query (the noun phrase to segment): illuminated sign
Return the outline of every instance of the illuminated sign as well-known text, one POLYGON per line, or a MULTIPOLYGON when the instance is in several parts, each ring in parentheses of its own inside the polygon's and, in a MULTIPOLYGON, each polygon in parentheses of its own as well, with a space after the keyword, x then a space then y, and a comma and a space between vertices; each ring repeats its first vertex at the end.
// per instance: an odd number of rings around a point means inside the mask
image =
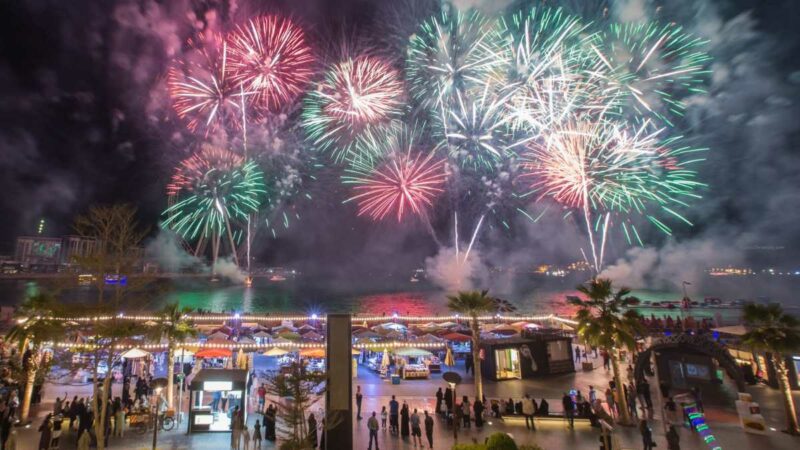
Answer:
POLYGON ((232 382, 220 381, 208 381, 203 383, 203 391, 228 391, 232 390, 233 386, 232 387, 232 382))

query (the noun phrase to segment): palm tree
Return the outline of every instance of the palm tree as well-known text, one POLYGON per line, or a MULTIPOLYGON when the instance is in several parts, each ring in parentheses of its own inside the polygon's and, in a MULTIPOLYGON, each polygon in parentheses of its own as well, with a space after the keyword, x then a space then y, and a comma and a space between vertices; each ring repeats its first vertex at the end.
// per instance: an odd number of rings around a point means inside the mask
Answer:
POLYGON ((604 350, 610 355, 620 412, 620 423, 626 425, 632 424, 620 376, 619 363, 617 351, 622 348, 634 351, 636 334, 643 334, 643 329, 637 312, 633 310, 621 311, 625 307, 635 302, 634 298, 629 296, 630 290, 624 287, 614 292, 611 280, 594 278, 586 285, 577 286, 577 290, 586 296, 587 301, 573 296, 568 299, 568 303, 579 308, 576 317, 578 323, 577 328, 578 335, 586 342, 604 350))
POLYGON ((479 315, 496 312, 498 305, 495 299, 487 295, 488 291, 463 291, 454 296, 448 296, 448 307, 451 311, 471 317, 472 339, 471 348, 472 352, 474 376, 476 393, 476 398, 483 399, 482 379, 479 350, 480 340, 480 332, 478 320, 479 315))
POLYGON ((45 344, 63 338, 63 326, 61 322, 52 320, 56 306, 53 298, 48 294, 41 293, 26 299, 18 310, 16 323, 9 331, 6 338, 9 342, 17 341, 19 347, 24 375, 25 387, 22 400, 20 415, 20 422, 27 423, 29 416, 33 390, 37 373, 44 362, 42 350, 45 344))
POLYGON ((168 345, 167 356, 168 371, 167 378, 167 402, 170 409, 173 407, 174 380, 174 365, 175 351, 178 344, 185 342, 188 338, 197 336, 198 332, 194 327, 193 323, 186 319, 187 315, 192 312, 192 308, 180 308, 177 303, 165 305, 160 314, 160 320, 153 330, 154 339, 158 340, 165 339, 168 345))
POLYGON ((800 429, 788 377, 788 371, 784 360, 785 355, 800 348, 800 320, 783 312, 779 304, 765 305, 747 304, 744 309, 743 316, 749 331, 742 336, 742 341, 756 349, 769 352, 778 376, 780 388, 783 394, 786 413, 787 427, 786 432, 795 435, 800 434, 800 429))

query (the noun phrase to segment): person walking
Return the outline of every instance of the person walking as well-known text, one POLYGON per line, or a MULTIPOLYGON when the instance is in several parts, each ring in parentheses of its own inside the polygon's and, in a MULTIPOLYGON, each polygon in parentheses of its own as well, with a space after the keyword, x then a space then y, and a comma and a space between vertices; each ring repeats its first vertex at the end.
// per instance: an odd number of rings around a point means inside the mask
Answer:
POLYGON ((408 405, 405 400, 400 411, 401 423, 401 431, 400 433, 403 438, 407 438, 410 434, 410 413, 408 405))
POLYGON ((574 421, 575 407, 574 402, 571 397, 568 393, 564 393, 564 395, 562 398, 562 404, 565 418, 568 422, 569 428, 574 428, 574 421))
POLYGON ((617 415, 616 403, 613 392, 609 387, 605 393, 606 402, 608 406, 609 412, 614 419, 617 415))
POLYGON ((535 409, 534 403, 529 394, 526 394, 522 401, 522 411, 525 418, 526 429, 536 430, 534 419, 535 409))
POLYGON ((313 449, 316 449, 318 444, 318 439, 317 422, 315 417, 313 413, 311 413, 308 419, 308 439, 310 444, 313 449))
POLYGON ((451 414, 453 411, 454 398, 453 397, 453 392, 450 387, 445 388, 444 399, 445 404, 446 408, 446 411, 447 415, 451 414))
POLYGON ((604 369, 608 372, 610 369, 610 356, 608 352, 603 350, 602 354, 603 364, 604 369))
POLYGON ((590 385, 589 388, 588 397, 589 395, 589 401, 592 405, 596 402, 597 398, 597 394, 593 387, 593 386, 590 385))
POLYGON ((260 420, 256 420, 254 427, 253 434, 253 438, 254 450, 261 450, 262 440, 261 425, 259 421, 260 420))
POLYGON ((439 387, 435 395, 436 399, 436 402, 435 413, 439 414, 443 414, 442 406, 444 398, 444 394, 441 387, 439 387))
POLYGON ((232 431, 231 436, 231 449, 239 450, 243 425, 239 418, 239 412, 238 407, 234 407, 232 411, 231 418, 231 427, 232 431))
POLYGON ((484 408, 483 404, 480 399, 476 398, 476 399, 473 405, 474 418, 476 426, 476 428, 482 428, 483 424, 483 414, 484 408))
POLYGON ((575 351, 575 363, 576 365, 580 365, 581 363, 581 352, 579 348, 578 347, 575 351))
POLYGON ((415 408, 410 418, 411 429, 412 441, 416 447, 417 443, 422 448, 421 429, 421 421, 420 417, 416 408, 415 408))
POLYGON ((639 430, 641 434, 642 438, 643 446, 643 450, 652 450, 654 446, 653 447, 652 431, 649 426, 646 420, 642 419, 639 425, 639 430))
POLYGON ((362 419, 361 414, 361 409, 362 405, 363 395, 361 391, 361 385, 357 386, 357 391, 355 396, 357 411, 357 420, 361 420, 362 419))
POLYGON ((668 430, 666 434, 667 446, 667 450, 680 450, 680 437, 676 429, 673 425, 670 425, 668 430))
POLYGON ((399 404, 396 399, 394 394, 391 399, 389 406, 389 410, 390 430, 391 434, 395 435, 399 434, 399 420, 398 422, 399 414, 399 404))
POLYGON ((39 450, 49 450, 52 436, 53 425, 52 420, 52 413, 48 413, 37 431, 40 431, 40 439, 38 447, 39 450))
POLYGON ((265 401, 267 392, 265 385, 262 383, 257 390, 257 397, 258 405, 257 412, 263 414, 265 405, 265 401))
MULTIPOLYGON (((468 355, 465 360, 465 374, 469 374, 470 370, 471 370, 473 365, 473 361, 471 355, 468 355)), ((473 376, 474 374, 474 369, 473 371, 473 376)))
POLYGON ((379 450, 378 438, 378 434, 377 434, 379 427, 378 421, 376 417, 376 412, 373 411, 371 416, 368 420, 367 425, 369 432, 369 441, 368 450, 371 450, 373 441, 375 442, 375 449, 379 450))
POLYGON ((432 417, 428 414, 427 410, 423 412, 425 417, 424 422, 426 437, 429 445, 429 449, 433 449, 433 430, 434 422, 432 417))

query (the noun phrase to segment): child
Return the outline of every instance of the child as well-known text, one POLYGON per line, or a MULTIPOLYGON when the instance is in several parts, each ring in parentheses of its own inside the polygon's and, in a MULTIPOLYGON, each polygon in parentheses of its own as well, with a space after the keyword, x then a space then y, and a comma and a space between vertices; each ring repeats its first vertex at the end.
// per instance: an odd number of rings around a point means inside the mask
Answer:
POLYGON ((388 414, 385 406, 382 407, 381 416, 381 425, 383 430, 385 431, 387 427, 387 420, 388 414))
POLYGON ((243 427, 241 434, 241 437, 243 441, 243 446, 244 450, 249 450, 250 434, 246 424, 244 424, 243 427))
POLYGON ((256 420, 253 433, 254 449, 261 449, 261 440, 262 442, 261 429, 260 431, 261 426, 260 421, 256 420))

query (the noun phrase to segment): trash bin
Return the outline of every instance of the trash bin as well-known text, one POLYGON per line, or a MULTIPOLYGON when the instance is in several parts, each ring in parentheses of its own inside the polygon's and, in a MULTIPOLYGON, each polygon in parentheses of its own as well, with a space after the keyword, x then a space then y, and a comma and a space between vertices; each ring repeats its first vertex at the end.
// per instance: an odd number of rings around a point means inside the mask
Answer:
POLYGON ((593 362, 589 361, 582 363, 582 370, 585 371, 590 371, 594 369, 593 362))
POLYGON ((394 385, 399 385, 401 379, 399 374, 392 374, 391 377, 391 383, 394 385))

